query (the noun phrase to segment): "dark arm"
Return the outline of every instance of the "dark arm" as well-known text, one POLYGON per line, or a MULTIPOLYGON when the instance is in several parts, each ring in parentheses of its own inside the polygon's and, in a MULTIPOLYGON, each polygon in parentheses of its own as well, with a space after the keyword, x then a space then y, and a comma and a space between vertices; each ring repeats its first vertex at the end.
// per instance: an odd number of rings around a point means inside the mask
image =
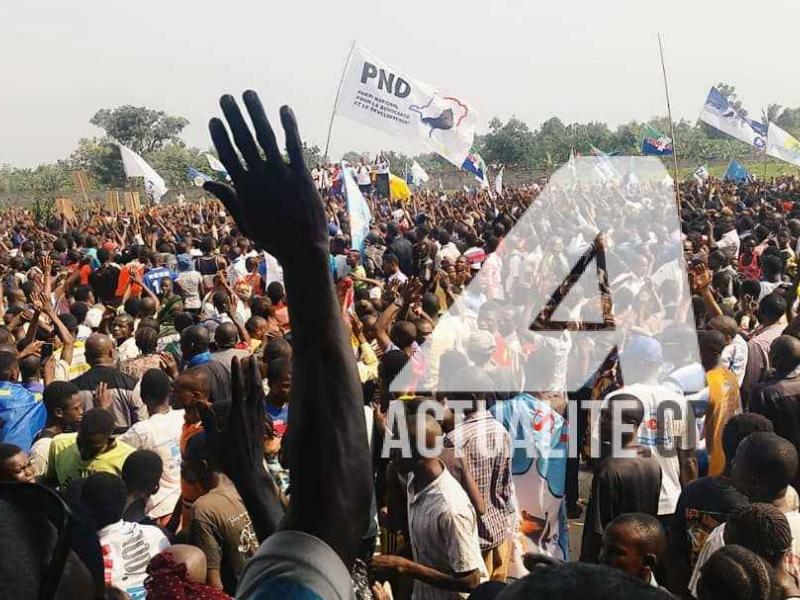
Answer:
POLYGON ((332 546, 348 568, 352 567, 362 536, 367 529, 372 488, 370 460, 360 382, 328 266, 328 233, 324 207, 302 158, 302 145, 294 115, 288 107, 281 108, 281 120, 285 133, 289 163, 285 162, 258 96, 250 90, 243 96, 266 160, 262 157, 233 97, 225 96, 219 101, 247 169, 241 164, 222 121, 212 118, 209 127, 216 149, 232 180, 234 188, 215 182, 206 182, 205 189, 221 199, 242 233, 259 243, 282 263, 294 341, 293 374, 286 447, 292 478, 292 491, 287 515, 282 527, 310 533, 332 546))

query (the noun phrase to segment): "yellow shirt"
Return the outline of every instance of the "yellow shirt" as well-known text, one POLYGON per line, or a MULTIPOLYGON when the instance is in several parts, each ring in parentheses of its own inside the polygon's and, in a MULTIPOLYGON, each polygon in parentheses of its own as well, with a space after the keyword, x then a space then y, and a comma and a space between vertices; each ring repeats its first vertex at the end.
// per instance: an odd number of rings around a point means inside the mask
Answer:
POLYGON ((730 370, 721 367, 710 370, 706 374, 709 397, 706 413, 704 434, 709 457, 709 463, 708 476, 715 476, 720 474, 724 471, 726 461, 722 445, 722 432, 729 418, 742 412, 739 388, 737 378, 730 370))
POLYGON ((77 445, 77 433, 57 435, 51 445, 48 466, 48 479, 57 480, 61 488, 67 487, 73 480, 83 478, 97 472, 107 472, 117 475, 121 475, 122 466, 127 458, 135 449, 121 441, 115 441, 113 447, 88 461, 84 461, 81 457, 77 445))

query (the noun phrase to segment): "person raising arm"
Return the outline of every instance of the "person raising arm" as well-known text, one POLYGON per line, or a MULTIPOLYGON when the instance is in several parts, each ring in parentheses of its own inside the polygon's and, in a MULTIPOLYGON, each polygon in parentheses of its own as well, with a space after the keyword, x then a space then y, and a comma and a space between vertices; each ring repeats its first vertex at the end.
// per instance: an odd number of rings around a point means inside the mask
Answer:
MULTIPOLYGON (((222 201, 241 232, 278 259, 283 267, 294 343, 293 386, 287 438, 288 467, 292 473, 292 491, 288 510, 279 532, 271 535, 245 569, 239 589, 239 598, 267 591, 273 581, 313 554, 318 576, 344 595, 343 573, 351 569, 368 524, 371 493, 371 470, 362 395, 355 361, 345 330, 329 267, 329 239, 324 207, 302 157, 302 145, 293 111, 284 105, 280 111, 289 161, 285 161, 257 93, 247 90, 243 98, 266 160, 261 158, 259 150, 234 98, 226 94, 219 100, 244 164, 238 157, 223 122, 215 117, 208 126, 220 159, 231 177, 233 186, 208 181, 203 187, 222 201)), ((250 513, 260 542, 269 528, 273 493, 267 492, 256 473, 244 478, 241 472, 231 475, 250 513)), ((249 412, 233 407, 227 428, 233 427, 249 412)), ((305 577, 292 580, 294 592, 312 586, 305 577)), ((227 454, 246 445, 224 446, 227 454)), ((233 457, 227 456, 222 464, 231 464, 233 457)))

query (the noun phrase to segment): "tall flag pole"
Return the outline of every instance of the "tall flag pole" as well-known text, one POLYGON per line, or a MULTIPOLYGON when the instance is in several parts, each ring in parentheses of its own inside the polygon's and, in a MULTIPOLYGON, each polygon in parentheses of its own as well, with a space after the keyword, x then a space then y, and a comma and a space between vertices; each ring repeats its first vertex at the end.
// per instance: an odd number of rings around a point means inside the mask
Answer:
POLYGON ((672 151, 674 175, 674 185, 679 214, 681 211, 681 201, 679 189, 678 163, 677 160, 677 147, 674 129, 674 125, 671 111, 671 107, 667 76, 665 66, 663 48, 661 37, 659 32, 658 40, 665 92, 666 103, 670 128, 670 136, 672 140, 672 151))
POLYGON ((344 80, 356 43, 354 40, 352 43, 345 62, 337 89, 331 116, 327 133, 325 148, 323 158, 328 161, 328 152, 334 118, 338 107, 339 98, 344 80))

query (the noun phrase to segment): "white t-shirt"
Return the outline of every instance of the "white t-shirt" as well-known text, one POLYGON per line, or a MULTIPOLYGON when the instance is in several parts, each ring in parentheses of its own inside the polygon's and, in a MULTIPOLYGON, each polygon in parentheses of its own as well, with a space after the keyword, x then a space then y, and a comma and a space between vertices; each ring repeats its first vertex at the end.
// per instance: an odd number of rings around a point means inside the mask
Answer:
MULTIPOLYGON (((662 476, 658 515, 669 515, 674 513, 681 492, 680 475, 680 466, 676 449, 687 450, 695 448, 696 440, 694 415, 684 396, 677 391, 662 385, 637 383, 622 388, 608 395, 603 401, 603 409, 607 406, 609 398, 620 393, 635 395, 644 405, 644 418, 639 429, 638 441, 641 446, 649 448, 661 467, 662 476), (659 405, 668 402, 674 404, 675 411, 661 409, 663 414, 659 415, 659 405), (658 438, 659 428, 663 429, 663 438, 658 438), (663 417, 663 423, 659 424, 659 416, 663 417)), ((592 435, 599 447, 599 421, 593 425, 592 435)))
POLYGON ((169 541, 159 528, 120 520, 97 531, 103 555, 105 583, 125 591, 135 600, 145 598, 144 581, 147 577, 146 568, 151 559, 170 545, 169 541))
POLYGON ((118 438, 134 448, 152 450, 160 456, 163 462, 163 469, 158 491, 149 498, 146 507, 147 516, 156 519, 172 513, 180 497, 180 469, 181 459, 179 442, 184 419, 184 410, 175 410, 171 409, 167 412, 155 414, 145 420, 136 423, 118 438))
POLYGON ((356 181, 359 186, 366 185, 370 185, 371 181, 370 176, 370 171, 368 166, 362 165, 356 169, 356 181))
MULTIPOLYGON (((724 537, 725 524, 723 523, 715 528, 706 539, 702 547, 689 583, 689 589, 693 596, 697 597, 697 587, 700 577, 700 569, 708 560, 714 552, 725 546, 724 537)), ((796 511, 784 512, 792 533, 792 546, 785 558, 787 573, 793 573, 795 577, 800 577, 800 514, 796 511)))
POLYGON ((117 354, 119 362, 122 363, 133 358, 135 358, 140 355, 140 351, 135 341, 135 337, 130 337, 117 347, 117 354))
POLYGON ((737 231, 733 228, 732 230, 724 234, 717 243, 717 247, 720 251, 724 252, 729 259, 736 260, 738 257, 741 241, 737 231))

